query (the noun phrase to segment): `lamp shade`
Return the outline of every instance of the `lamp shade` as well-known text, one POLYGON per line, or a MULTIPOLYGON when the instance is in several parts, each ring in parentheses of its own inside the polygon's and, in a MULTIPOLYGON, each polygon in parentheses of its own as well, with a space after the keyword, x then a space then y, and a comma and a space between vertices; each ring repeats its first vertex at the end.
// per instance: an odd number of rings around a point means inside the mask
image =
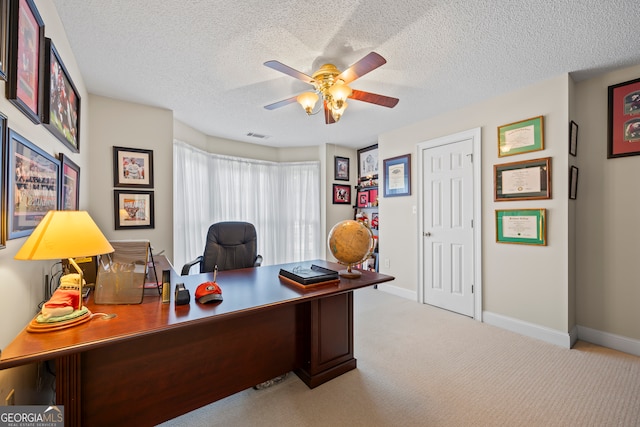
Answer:
POLYGON ((307 114, 311 114, 315 105, 319 98, 317 94, 313 92, 304 92, 296 97, 298 103, 303 107, 307 114))
POLYGON ((114 249, 86 211, 52 211, 48 212, 14 257, 19 260, 42 260, 70 258, 99 255, 113 252, 114 249))

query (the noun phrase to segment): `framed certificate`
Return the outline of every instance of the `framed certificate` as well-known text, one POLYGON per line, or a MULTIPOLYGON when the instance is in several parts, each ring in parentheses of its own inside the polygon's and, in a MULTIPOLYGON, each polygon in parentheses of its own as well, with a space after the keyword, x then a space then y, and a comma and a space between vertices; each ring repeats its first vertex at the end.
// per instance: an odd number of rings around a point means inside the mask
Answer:
POLYGON ((551 157, 545 158, 494 165, 494 201, 551 199, 551 157))
POLYGON ((544 124, 543 116, 536 117, 516 122, 498 127, 498 156, 501 157, 536 151, 544 149, 544 124))
POLYGON ((546 209, 513 209, 511 210, 496 210, 496 242, 501 243, 524 244, 546 246, 546 209))

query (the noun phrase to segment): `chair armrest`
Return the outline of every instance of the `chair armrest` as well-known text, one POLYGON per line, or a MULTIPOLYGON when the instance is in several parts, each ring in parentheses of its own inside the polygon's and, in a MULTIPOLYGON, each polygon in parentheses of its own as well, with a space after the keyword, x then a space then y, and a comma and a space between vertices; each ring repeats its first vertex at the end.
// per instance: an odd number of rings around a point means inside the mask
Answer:
POLYGON ((254 267, 258 267, 261 266, 262 260, 263 262, 263 257, 261 255, 257 255, 257 256, 254 262, 254 267))
POLYGON ((203 258, 201 255, 194 260, 187 263, 182 267, 181 275, 183 276, 186 275, 190 275, 189 274, 191 267, 202 262, 203 258))

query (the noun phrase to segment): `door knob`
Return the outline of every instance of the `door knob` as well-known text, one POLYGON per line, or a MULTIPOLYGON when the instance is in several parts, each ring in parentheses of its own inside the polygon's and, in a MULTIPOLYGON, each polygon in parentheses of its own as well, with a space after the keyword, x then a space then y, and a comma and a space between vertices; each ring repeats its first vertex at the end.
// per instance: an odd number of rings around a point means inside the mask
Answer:
POLYGON ((430 237, 431 235, 431 233, 429 232, 423 232, 423 235, 426 237, 430 237))

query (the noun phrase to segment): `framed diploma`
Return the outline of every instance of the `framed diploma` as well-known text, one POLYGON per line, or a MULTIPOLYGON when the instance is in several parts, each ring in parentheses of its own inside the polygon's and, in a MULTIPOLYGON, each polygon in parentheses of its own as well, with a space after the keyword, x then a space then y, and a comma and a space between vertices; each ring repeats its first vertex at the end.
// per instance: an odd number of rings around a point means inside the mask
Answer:
POLYGON ((543 116, 536 117, 516 122, 498 127, 498 156, 502 157, 540 150, 544 150, 544 131, 543 116))
POLYGON ((383 193, 384 197, 407 196, 411 194, 410 183, 410 175, 411 155, 409 154, 383 160, 384 182, 384 189, 383 193))
POLYGON ((494 201, 551 199, 551 157, 545 158, 494 165, 494 201))
POLYGON ((500 243, 524 244, 546 246, 546 209, 514 209, 512 210, 496 210, 496 241, 500 243))

